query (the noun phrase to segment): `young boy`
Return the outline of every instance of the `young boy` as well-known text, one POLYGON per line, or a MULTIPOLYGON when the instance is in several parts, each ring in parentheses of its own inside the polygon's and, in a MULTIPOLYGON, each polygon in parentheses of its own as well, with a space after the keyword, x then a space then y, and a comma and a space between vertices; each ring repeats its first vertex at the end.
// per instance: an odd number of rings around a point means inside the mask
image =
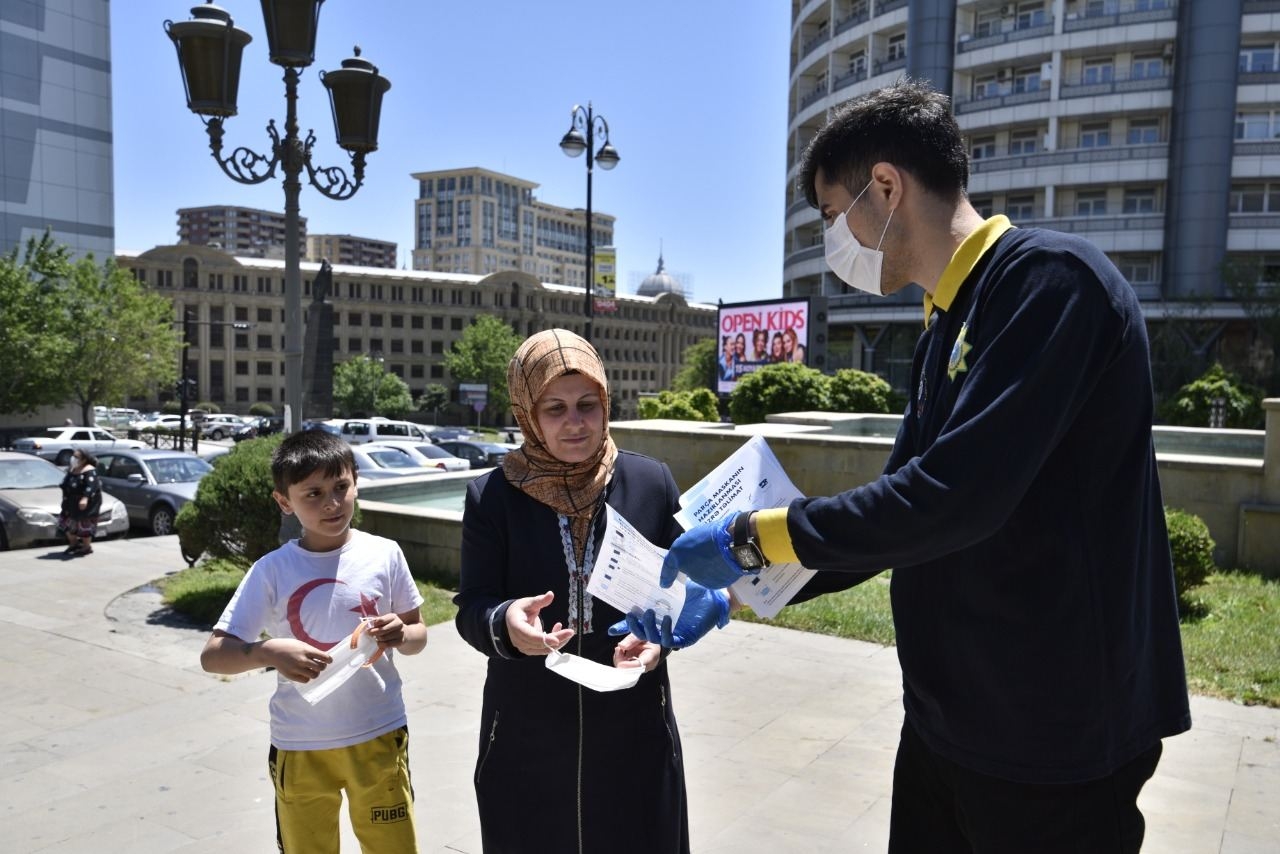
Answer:
POLYGON ((422 601, 400 548, 394 542, 349 528, 357 496, 355 463, 350 448, 342 439, 321 431, 303 431, 286 438, 272 456, 273 495, 284 513, 297 516, 303 535, 261 558, 251 567, 216 625, 201 655, 201 666, 211 673, 234 674, 269 666, 277 671, 277 687, 270 703, 270 771, 276 794, 277 841, 281 852, 338 852, 338 813, 344 788, 355 833, 364 852, 417 852, 412 791, 408 766, 406 714, 391 650, 413 655, 423 650, 428 637, 419 612, 422 601), (382 653, 370 667, 361 669, 329 695, 312 706, 295 685, 315 679, 332 660, 328 651, 349 640, 363 619, 382 653))

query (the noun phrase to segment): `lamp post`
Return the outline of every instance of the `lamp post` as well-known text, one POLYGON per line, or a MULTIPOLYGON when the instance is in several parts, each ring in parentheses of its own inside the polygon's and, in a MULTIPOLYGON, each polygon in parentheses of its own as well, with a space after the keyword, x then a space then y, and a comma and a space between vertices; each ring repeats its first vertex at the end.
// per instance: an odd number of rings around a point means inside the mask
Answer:
POLYGON ((376 149, 382 97, 391 85, 355 48, 355 57, 343 61, 341 69, 319 75, 329 94, 337 142, 351 157, 352 177, 339 167, 315 167, 311 156, 316 134, 310 129, 304 139, 299 137, 296 107, 299 71, 313 63, 321 0, 261 0, 271 62, 284 68, 286 115, 282 139, 272 118, 266 127, 272 143, 270 158, 242 146, 222 157, 223 119, 235 116, 242 51, 251 40, 250 33, 236 28, 229 13, 210 2, 193 8, 190 22, 164 21, 164 27, 176 47, 189 109, 204 120, 213 158, 227 175, 241 184, 259 184, 275 176, 278 167, 282 170, 285 199, 285 377, 288 433, 298 430, 303 417, 301 276, 298 250, 300 177, 304 169, 310 183, 326 197, 339 201, 351 198, 363 183, 365 156, 376 149))
MULTIPOLYGON (((196 381, 189 377, 187 351, 191 344, 190 335, 191 327, 196 325, 217 326, 228 326, 237 330, 248 330, 251 324, 243 322, 203 321, 193 319, 190 309, 184 309, 181 322, 182 328, 182 346, 180 350, 180 378, 178 383, 179 411, 180 416, 178 442, 178 450, 185 450, 188 405, 191 399, 191 391, 196 381)), ((192 452, 198 451, 198 432, 193 424, 191 439, 192 452)))
POLYGON ((577 157, 586 152, 587 190, 586 194, 585 289, 585 339, 591 343, 594 312, 594 280, 592 190, 593 167, 597 162, 602 169, 610 170, 616 166, 620 158, 616 150, 609 142, 607 120, 593 112, 592 106, 589 101, 587 106, 575 105, 571 113, 571 127, 559 143, 566 156, 577 157), (601 140, 600 148, 595 150, 595 139, 598 135, 601 140))

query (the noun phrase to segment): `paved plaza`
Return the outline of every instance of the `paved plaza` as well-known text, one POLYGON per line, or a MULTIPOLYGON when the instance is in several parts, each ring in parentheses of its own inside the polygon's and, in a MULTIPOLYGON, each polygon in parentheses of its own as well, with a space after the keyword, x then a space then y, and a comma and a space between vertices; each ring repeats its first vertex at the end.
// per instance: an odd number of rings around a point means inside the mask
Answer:
MULTIPOLYGON (((6 852, 273 852, 272 789, 266 773, 267 703, 275 676, 260 672, 227 679, 204 674, 197 659, 207 631, 178 626, 145 584, 182 567, 175 536, 96 542, 93 556, 66 560, 55 547, 0 552, 0 827, 6 852)), ((894 649, 765 626, 737 623, 671 658, 673 693, 686 753, 693 851, 744 854, 885 851, 892 766, 902 716, 900 675, 894 649)), ((1145 851, 1160 854, 1277 854, 1280 846, 1280 711, 1192 697, 1193 731, 1166 741, 1163 761, 1140 799, 1149 826, 1145 851)), ((405 686, 422 851, 481 854, 471 781, 485 659, 461 642, 451 623, 431 627, 428 649, 420 656, 399 658, 405 686)), ((530 797, 570 797, 570 781, 529 779, 530 797)), ((344 850, 359 850, 344 821, 344 850)))

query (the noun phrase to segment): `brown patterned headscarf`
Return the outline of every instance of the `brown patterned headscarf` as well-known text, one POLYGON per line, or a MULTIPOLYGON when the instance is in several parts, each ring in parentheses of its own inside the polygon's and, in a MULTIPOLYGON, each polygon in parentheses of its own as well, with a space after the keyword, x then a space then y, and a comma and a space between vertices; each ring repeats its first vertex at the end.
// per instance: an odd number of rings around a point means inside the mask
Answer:
POLYGON ((522 447, 507 454, 502 465, 506 478, 513 486, 570 519, 576 557, 581 560, 594 512, 612 471, 617 455, 617 448, 609 434, 609 398, 606 372, 597 352, 589 342, 568 330, 550 329, 532 335, 520 346, 508 367, 508 388, 512 411, 523 433, 524 441, 522 447), (598 386, 604 418, 601 446, 587 460, 576 463, 563 462, 551 454, 546 445, 535 414, 535 404, 551 382, 566 374, 574 372, 584 375, 598 386))

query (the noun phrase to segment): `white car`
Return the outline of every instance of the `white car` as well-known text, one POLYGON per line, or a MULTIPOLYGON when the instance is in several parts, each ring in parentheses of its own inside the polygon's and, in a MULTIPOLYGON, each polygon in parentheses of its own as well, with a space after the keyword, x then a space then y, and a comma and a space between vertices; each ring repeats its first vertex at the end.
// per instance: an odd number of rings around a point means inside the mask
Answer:
POLYGON ((234 435, 237 431, 242 430, 247 426, 247 422, 238 415, 226 413, 214 413, 205 416, 200 423, 201 436, 215 440, 219 440, 234 435))
POLYGON ((370 419, 350 419, 343 422, 338 435, 352 445, 371 442, 380 442, 386 439, 411 439, 431 442, 428 430, 424 426, 411 422, 380 418, 370 419))
POLYGON ((374 447, 370 449, 368 443, 352 446, 352 451, 356 464, 358 479, 374 480, 427 474, 440 471, 433 468, 424 468, 405 451, 397 448, 387 447, 374 447))
POLYGON ((67 466, 75 448, 82 448, 96 455, 111 450, 149 448, 147 444, 140 441, 120 438, 101 427, 49 427, 43 435, 20 438, 12 442, 13 450, 38 456, 61 466, 67 466))
POLYGON ((434 445, 422 440, 380 440, 373 443, 367 443, 362 447, 385 447, 399 449, 413 457, 419 465, 433 470, 448 471, 470 470, 469 461, 461 459, 434 445))
MULTIPOLYGON (((175 414, 160 414, 150 417, 145 417, 132 423, 130 427, 137 430, 163 430, 178 431, 182 416, 175 414)), ((193 420, 189 415, 187 419, 188 429, 193 424, 193 420)))

